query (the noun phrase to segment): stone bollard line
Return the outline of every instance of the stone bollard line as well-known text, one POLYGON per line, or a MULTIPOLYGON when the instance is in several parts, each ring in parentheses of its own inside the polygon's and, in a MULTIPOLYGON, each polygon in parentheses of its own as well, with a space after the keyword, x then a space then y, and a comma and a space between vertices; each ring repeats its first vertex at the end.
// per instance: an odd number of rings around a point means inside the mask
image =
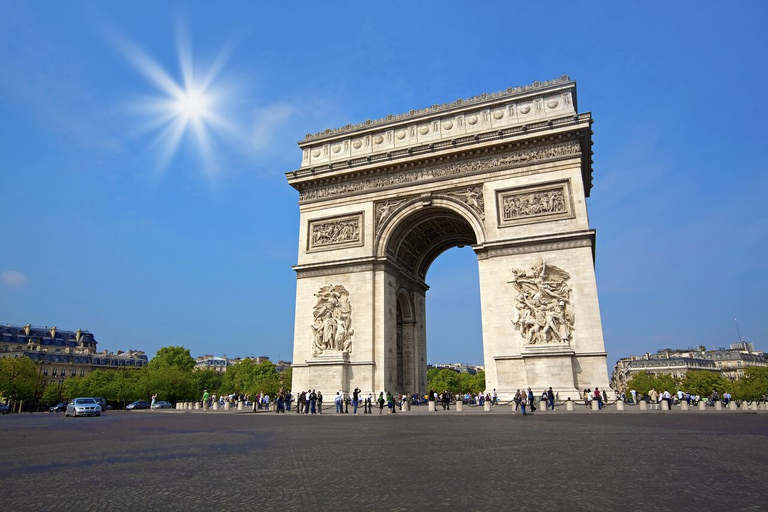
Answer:
POLYGON ((435 402, 434 400, 430 400, 428 403, 428 411, 430 412, 434 412, 436 411, 435 402))
POLYGON ((625 410, 625 405, 623 401, 621 400, 617 400, 616 405, 616 407, 617 411, 622 412, 625 410))
POLYGON ((459 412, 463 412, 463 402, 461 401, 457 401, 456 404, 456 411, 459 412))

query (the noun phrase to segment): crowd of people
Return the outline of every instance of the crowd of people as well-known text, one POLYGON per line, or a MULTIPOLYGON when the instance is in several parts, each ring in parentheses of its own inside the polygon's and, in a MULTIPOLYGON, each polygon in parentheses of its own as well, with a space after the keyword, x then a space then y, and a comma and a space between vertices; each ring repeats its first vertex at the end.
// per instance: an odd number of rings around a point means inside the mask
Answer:
POLYGON ((666 402, 669 408, 680 403, 685 402, 690 406, 696 406, 703 400, 709 406, 714 406, 716 402, 720 402, 723 406, 727 406, 733 399, 731 394, 727 391, 721 395, 717 390, 712 390, 711 394, 703 397, 699 394, 691 394, 679 389, 676 393, 671 393, 667 390, 659 391, 652 389, 646 395, 642 395, 632 388, 628 397, 624 392, 618 394, 617 399, 621 400, 629 404, 636 404, 641 400, 647 400, 651 409, 660 409, 662 402, 666 402))

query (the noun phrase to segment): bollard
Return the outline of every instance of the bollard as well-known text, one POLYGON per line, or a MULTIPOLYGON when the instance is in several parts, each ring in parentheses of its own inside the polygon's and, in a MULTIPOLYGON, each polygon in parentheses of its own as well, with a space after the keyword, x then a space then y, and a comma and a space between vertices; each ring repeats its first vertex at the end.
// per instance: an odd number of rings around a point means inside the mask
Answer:
POLYGON ((756 402, 752 402, 749 407, 749 410, 753 411, 757 411, 758 409, 757 404, 756 402))
POLYGON ((244 409, 244 405, 243 401, 240 401, 240 399, 237 403, 237 410, 239 411, 243 411, 244 409))
POLYGON ((224 410, 227 411, 229 411, 231 408, 231 403, 228 401, 226 401, 224 406, 224 410))
POLYGON ((734 402, 736 401, 731 400, 730 402, 729 400, 728 406, 729 410, 733 411, 737 411, 738 409, 737 404, 734 402))
POLYGON ((667 400, 661 400, 661 410, 664 411, 668 411, 670 410, 669 401, 667 400))
POLYGON ((689 410, 689 406, 687 402, 687 401, 684 400, 680 402, 681 411, 687 411, 689 410))
POLYGON ((700 400, 698 404, 698 409, 701 411, 705 411, 706 409, 706 403, 704 400, 700 400))
POLYGON ((269 406, 269 410, 272 412, 276 412, 277 410, 277 403, 275 402, 271 402, 269 406))
POLYGON ((199 410, 200 408, 200 404, 199 402, 195 402, 194 407, 195 410, 199 410))
POLYGON ((764 411, 768 410, 768 403, 764 402, 760 402, 758 405, 758 410, 764 411))
POLYGON ((716 400, 715 403, 715 410, 718 411, 722 411, 722 404, 720 400, 716 400))
POLYGON ((434 400, 430 400, 428 404, 428 411, 431 412, 435 412, 436 409, 434 400))
POLYGON ((643 400, 641 400, 638 402, 640 411, 647 411, 648 409, 648 405, 647 401, 643 400))
POLYGON ((566 402, 566 411, 571 411, 571 413, 574 409, 573 406, 573 402, 569 397, 568 400, 566 402))
POLYGON ((483 408, 484 412, 490 412, 491 410, 491 402, 487 400, 484 403, 483 408))
POLYGON ((616 405, 617 412, 618 411, 623 412, 625 409, 625 405, 623 401, 621 400, 617 400, 616 405))
POLYGON ((591 410, 594 411, 599 411, 599 405, 598 400, 592 400, 591 405, 591 410))
POLYGON ((218 411, 219 407, 219 405, 218 401, 214 401, 213 404, 212 408, 214 411, 218 411))
POLYGON ((463 412, 463 402, 461 401, 457 401, 456 404, 456 411, 459 412, 463 412))

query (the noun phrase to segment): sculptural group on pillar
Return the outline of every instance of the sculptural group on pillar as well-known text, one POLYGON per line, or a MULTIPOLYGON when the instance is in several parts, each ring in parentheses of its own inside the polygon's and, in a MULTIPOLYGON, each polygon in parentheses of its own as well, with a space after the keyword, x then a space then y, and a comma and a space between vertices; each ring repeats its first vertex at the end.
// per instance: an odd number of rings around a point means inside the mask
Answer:
POLYGON ((313 355, 317 356, 324 353, 351 353, 352 343, 352 338, 354 331, 351 327, 351 308, 348 291, 341 285, 328 285, 321 288, 315 295, 317 301, 313 311, 314 321, 311 327, 313 332, 313 355))
POLYGON ((513 324, 527 343, 532 345, 561 343, 570 344, 575 318, 570 306, 570 297, 571 289, 566 282, 571 278, 569 274, 556 266, 547 264, 540 256, 530 268, 513 270, 513 278, 509 282, 514 286, 518 293, 515 299, 515 305, 518 315, 513 324))

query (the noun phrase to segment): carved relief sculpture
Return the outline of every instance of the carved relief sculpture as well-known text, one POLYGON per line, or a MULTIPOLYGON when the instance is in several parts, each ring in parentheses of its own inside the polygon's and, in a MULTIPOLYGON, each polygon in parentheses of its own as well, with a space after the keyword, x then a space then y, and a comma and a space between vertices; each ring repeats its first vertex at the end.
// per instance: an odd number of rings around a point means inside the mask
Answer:
POLYGON ((362 234, 362 214, 355 214, 355 215, 331 219, 327 219, 310 221, 309 228, 309 236, 310 236, 308 249, 337 248, 347 246, 362 245, 363 241, 362 234))
POLYGON ((375 220, 376 232, 378 233, 379 228, 391 215, 397 207, 406 202, 406 199, 400 199, 398 200, 389 200, 378 202, 376 204, 376 213, 375 220))
POLYGON ((562 188, 558 189, 552 189, 538 192, 519 194, 505 197, 503 201, 503 220, 509 220, 551 213, 560 213, 566 211, 565 198, 562 188))
POLYGON ((571 289, 566 282, 570 279, 570 274, 555 266, 547 264, 540 256, 530 269, 513 269, 513 277, 510 282, 518 292, 514 302, 519 316, 512 322, 528 344, 534 345, 563 343, 570 344, 575 318, 570 306, 570 297, 571 289))
POLYGON ((449 195, 457 198, 467 205, 476 212, 478 213, 481 219, 485 219, 484 210, 483 186, 476 186, 456 191, 447 192, 449 195))
POLYGON ((341 285, 328 285, 323 287, 315 294, 317 301, 313 312, 314 322, 311 327, 313 334, 313 347, 312 352, 314 356, 330 353, 351 353, 352 338, 354 331, 351 327, 351 306, 349 302, 349 292, 341 285))

